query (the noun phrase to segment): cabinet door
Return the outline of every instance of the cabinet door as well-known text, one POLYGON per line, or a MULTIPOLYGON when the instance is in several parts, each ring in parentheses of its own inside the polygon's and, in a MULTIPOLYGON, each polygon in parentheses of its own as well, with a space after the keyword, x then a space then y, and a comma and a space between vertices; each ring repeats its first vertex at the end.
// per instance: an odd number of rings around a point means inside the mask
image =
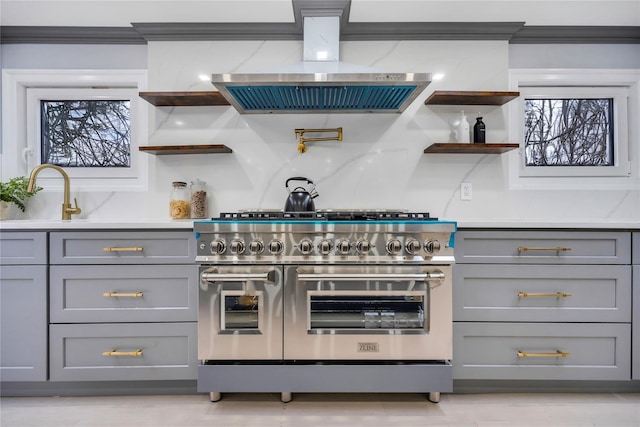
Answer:
POLYGON ((633 334, 632 341, 633 345, 632 354, 632 376, 634 380, 640 380, 640 265, 633 265, 633 321, 632 326, 633 334))
POLYGON ((45 381, 47 377, 47 281, 46 266, 3 266, 0 278, 0 377, 2 381, 45 381))
POLYGON ((92 266, 85 265, 75 266, 58 265, 50 267, 50 311, 51 323, 70 323, 151 322, 196 321, 197 315, 198 281, 197 265, 133 265, 111 266, 100 265, 92 266))
POLYGON ((631 233, 624 231, 459 231, 455 237, 455 255, 457 263, 528 264, 629 264, 631 259, 631 233))
POLYGON ((177 231, 138 231, 126 232, 119 231, 115 232, 52 232, 50 236, 50 264, 195 264, 196 248, 195 236, 193 232, 177 231))
POLYGON ((454 321, 519 321, 542 322, 630 322, 632 309, 631 300, 631 265, 513 265, 491 264, 458 264, 453 267, 454 321))

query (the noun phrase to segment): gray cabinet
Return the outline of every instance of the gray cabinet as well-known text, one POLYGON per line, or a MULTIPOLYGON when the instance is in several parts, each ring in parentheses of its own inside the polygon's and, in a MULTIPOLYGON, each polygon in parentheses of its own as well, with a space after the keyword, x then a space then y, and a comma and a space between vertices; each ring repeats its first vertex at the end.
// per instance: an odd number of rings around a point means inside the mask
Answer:
POLYGON ((633 346, 632 353, 632 378, 635 380, 640 380, 640 232, 634 232, 633 235, 633 304, 633 318, 632 327, 633 332, 632 341, 633 346))
POLYGON ((195 379, 197 367, 197 267, 195 263, 195 240, 192 232, 178 231, 151 231, 121 232, 100 231, 96 232, 52 232, 50 238, 50 325, 49 329, 50 353, 50 376, 53 381, 138 380, 174 380, 195 379))
POLYGON ((456 264, 453 271, 454 379, 585 380, 629 380, 631 376, 631 345, 632 297, 638 293, 632 293, 631 233, 623 231, 604 231, 460 230, 455 237, 456 264))
POLYGON ((455 234, 455 254, 457 263, 540 264, 629 264, 631 259, 631 233, 623 231, 467 231, 455 234))
POLYGON ((0 233, 0 262, 2 271, 0 275, 0 378, 3 382, 26 381, 45 381, 47 377, 47 247, 46 242, 47 236, 45 232, 4 232, 0 233))
POLYGON ((51 378, 60 381, 155 380, 178 380, 194 378, 194 363, 197 357, 196 351, 197 335, 195 324, 188 323, 88 324, 53 324, 50 329, 51 349, 51 378))
POLYGON ((466 379, 539 380, 628 380, 630 367, 630 324, 570 323, 513 323, 457 322, 454 326, 454 347, 465 349, 454 353, 454 361, 459 373, 466 379))
POLYGON ((51 251, 50 264, 165 264, 193 264, 196 256, 196 247, 192 232, 156 231, 152 232, 146 231, 101 231, 97 232, 52 232, 50 238, 51 251))

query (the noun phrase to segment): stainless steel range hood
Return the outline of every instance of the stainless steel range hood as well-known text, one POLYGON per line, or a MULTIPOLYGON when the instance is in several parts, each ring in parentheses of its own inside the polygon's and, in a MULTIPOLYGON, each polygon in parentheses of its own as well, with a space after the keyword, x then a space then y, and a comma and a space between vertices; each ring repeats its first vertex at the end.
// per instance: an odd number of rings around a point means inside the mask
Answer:
POLYGON ((289 113, 401 113, 419 96, 431 81, 431 75, 427 73, 388 73, 348 64, 338 60, 339 31, 339 17, 304 17, 304 61, 287 68, 273 72, 257 73, 212 74, 212 82, 224 97, 242 114, 289 113))

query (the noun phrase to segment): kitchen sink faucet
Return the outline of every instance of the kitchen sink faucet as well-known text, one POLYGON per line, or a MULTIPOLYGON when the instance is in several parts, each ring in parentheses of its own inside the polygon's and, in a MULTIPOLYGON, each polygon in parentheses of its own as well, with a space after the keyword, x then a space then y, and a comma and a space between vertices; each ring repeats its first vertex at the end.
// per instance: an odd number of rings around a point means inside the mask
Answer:
POLYGON ((75 207, 71 207, 70 200, 70 180, 68 175, 64 170, 64 169, 56 165, 48 164, 41 164, 33 169, 30 175, 27 191, 30 192, 35 188, 36 178, 40 171, 46 168, 51 168, 57 170, 62 176, 64 180, 64 198, 62 206, 62 220, 71 220, 71 214, 80 214, 81 210, 78 206, 76 197, 74 199, 75 207))

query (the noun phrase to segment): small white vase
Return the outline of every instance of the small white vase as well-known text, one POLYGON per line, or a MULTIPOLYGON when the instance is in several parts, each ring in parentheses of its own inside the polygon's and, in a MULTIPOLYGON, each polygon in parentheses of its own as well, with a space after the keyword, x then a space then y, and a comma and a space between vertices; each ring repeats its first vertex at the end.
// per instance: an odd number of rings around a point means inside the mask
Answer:
POLYGON ((13 208, 14 204, 10 202, 2 201, 0 201, 0 220, 6 220, 10 218, 13 208))

